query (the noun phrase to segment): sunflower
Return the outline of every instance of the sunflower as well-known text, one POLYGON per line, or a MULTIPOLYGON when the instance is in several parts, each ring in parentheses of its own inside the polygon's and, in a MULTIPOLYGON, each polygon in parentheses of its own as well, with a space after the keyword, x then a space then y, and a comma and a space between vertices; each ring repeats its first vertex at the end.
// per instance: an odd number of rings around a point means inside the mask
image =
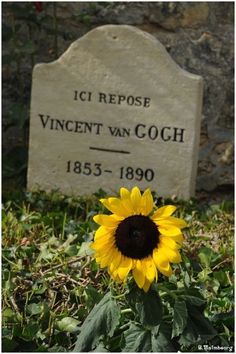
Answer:
POLYGON ((95 253, 95 257, 101 268, 107 267, 110 275, 114 280, 121 282, 125 282, 131 271, 137 286, 147 292, 151 284, 154 280, 158 281, 158 272, 168 277, 172 274, 170 263, 177 263, 181 262, 181 257, 179 251, 183 241, 183 236, 180 230, 187 226, 184 220, 171 216, 177 208, 172 205, 167 205, 154 210, 155 206, 150 189, 146 189, 142 195, 138 187, 134 187, 131 192, 125 188, 120 188, 120 198, 112 197, 100 200, 103 205, 112 213, 111 215, 99 214, 94 216, 94 221, 100 225, 95 234, 94 241, 91 246, 95 253))

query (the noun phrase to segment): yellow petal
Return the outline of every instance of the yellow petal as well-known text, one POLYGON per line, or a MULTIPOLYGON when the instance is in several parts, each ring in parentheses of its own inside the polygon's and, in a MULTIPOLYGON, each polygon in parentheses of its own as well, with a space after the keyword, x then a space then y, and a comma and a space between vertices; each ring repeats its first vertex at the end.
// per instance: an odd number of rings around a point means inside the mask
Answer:
POLYGON ((169 226, 170 225, 175 226, 181 229, 187 227, 187 224, 183 219, 170 216, 169 217, 163 218, 158 218, 158 222, 162 224, 163 225, 169 226))
POLYGON ((143 263, 141 264, 146 266, 144 266, 146 270, 145 275, 147 279, 150 283, 152 283, 156 276, 156 274, 157 274, 155 265, 151 257, 147 257, 147 258, 142 259, 141 263, 143 263))
POLYGON ((161 224, 161 226, 159 222, 155 221, 156 225, 158 225, 158 229, 160 233, 166 236, 176 236, 181 234, 181 230, 178 227, 170 225, 169 226, 161 224))
POLYGON ((129 257, 122 256, 121 262, 118 269, 118 274, 121 280, 123 281, 127 276, 132 267, 132 259, 128 258, 129 257))
POLYGON ((120 202, 120 208, 122 211, 122 216, 126 218, 127 217, 133 214, 133 209, 130 197, 127 199, 122 199, 120 202))
POLYGON ((154 204, 152 195, 150 189, 148 189, 150 188, 146 189, 141 198, 141 209, 140 207, 141 214, 146 216, 153 210, 154 204))
POLYGON ((153 254, 153 259, 159 271, 166 276, 171 276, 172 272, 172 270, 170 266, 169 261, 165 254, 159 249, 154 249, 153 254))
POLYGON ((170 237, 162 235, 161 234, 159 238, 160 244, 164 244, 163 245, 168 247, 174 250, 176 250, 180 248, 181 246, 177 243, 170 237))
POLYGON ((120 199, 111 197, 113 198, 103 199, 100 200, 105 207, 110 211, 115 214, 121 217, 126 217, 130 215, 130 210, 127 209, 125 205, 124 206, 122 202, 120 199))
POLYGON ((144 292, 147 292, 149 289, 151 284, 146 278, 145 280, 145 284, 144 282, 143 288, 144 292))
POLYGON ((111 229, 108 229, 102 226, 101 226, 96 230, 94 238, 95 241, 100 239, 102 237, 108 235, 106 234, 111 234, 112 230, 111 232, 111 229))
POLYGON ((107 251, 107 250, 113 247, 114 247, 115 241, 116 240, 109 239, 103 242, 99 241, 97 241, 93 242, 90 247, 95 250, 98 251, 103 251, 105 254, 107 251))
POLYGON ((109 263, 108 271, 112 273, 115 269, 114 265, 111 263, 110 265, 109 263))
MULTIPOLYGON (((145 282, 143 288, 143 289, 146 293, 149 289, 151 284, 146 277, 145 282)), ((158 273, 156 269, 156 282, 158 279, 158 273)))
POLYGON ((170 216, 176 209, 176 207, 172 205, 168 205, 164 206, 160 208, 153 214, 152 218, 153 220, 157 218, 161 218, 170 216))
POLYGON ((174 250, 170 248, 163 245, 160 245, 159 248, 161 251, 162 252, 163 252, 170 262, 175 263, 180 263, 182 261, 181 256, 178 250, 174 250))
POLYGON ((130 198, 130 194, 129 190, 123 187, 121 188, 120 189, 120 193, 121 199, 125 199, 130 198))
POLYGON ((110 230, 110 232, 105 234, 105 232, 102 236, 101 234, 99 238, 97 235, 97 233, 95 233, 94 241, 98 243, 100 243, 113 242, 115 239, 112 232, 110 230))
POLYGON ((134 212, 137 214, 140 214, 141 208, 141 195, 140 191, 138 187, 134 187, 131 192, 131 200, 134 212))
POLYGON ((108 271, 112 273, 118 273, 116 271, 117 269, 112 262, 111 262, 108 267, 108 271))
POLYGON ((123 206, 128 213, 128 215, 132 215, 135 214, 131 200, 131 195, 129 191, 125 188, 122 187, 120 190, 121 200, 123 206))
POLYGON ((183 242, 184 239, 182 234, 178 234, 180 235, 170 235, 166 237, 168 237, 175 241, 176 242, 181 246, 182 246, 183 242))
POLYGON ((111 261, 113 254, 113 250, 111 249, 107 251, 106 254, 102 254, 102 256, 96 257, 96 262, 99 263, 101 268, 103 268, 109 265, 111 261))
POLYGON ((115 267, 115 265, 111 262, 108 267, 108 271, 114 275, 115 277, 117 274, 117 267, 115 267))
POLYGON ((112 233, 107 233, 109 234, 104 234, 104 235, 99 237, 99 238, 94 240, 94 243, 98 245, 113 244, 115 243, 115 238, 112 233))
POLYGON ((123 218, 119 218, 113 215, 109 215, 99 214, 93 217, 94 221, 98 224, 109 228, 116 228, 121 220, 123 220, 123 218))
POLYGON ((137 260, 135 259, 133 259, 132 262, 132 268, 133 270, 136 266, 136 264, 137 260))
POLYGON ((132 270, 133 276, 139 288, 142 288, 144 286, 145 280, 145 276, 142 269, 140 260, 136 260, 136 267, 132 270))
MULTIPOLYGON (((114 207, 113 209, 112 206, 111 207, 110 203, 109 199, 113 199, 111 198, 108 199, 106 198, 107 199, 104 198, 100 199, 100 201, 107 209, 113 213, 116 213, 116 210, 113 210, 117 208, 114 207)), ((115 197, 114 199, 116 199, 115 197)))
POLYGON ((112 271, 114 272, 108 271, 113 280, 118 281, 116 282, 121 282, 121 280, 118 275, 117 272, 117 270, 112 271))
POLYGON ((111 263, 114 267, 114 269, 117 269, 119 267, 121 260, 122 256, 121 252, 116 249, 118 248, 114 248, 113 255, 113 257, 111 263))

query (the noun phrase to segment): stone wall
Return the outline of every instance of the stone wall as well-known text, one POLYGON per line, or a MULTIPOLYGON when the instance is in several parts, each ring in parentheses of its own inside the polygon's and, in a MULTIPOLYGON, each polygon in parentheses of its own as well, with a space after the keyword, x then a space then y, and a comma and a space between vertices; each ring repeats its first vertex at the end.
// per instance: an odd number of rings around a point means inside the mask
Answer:
MULTIPOLYGON (((37 48, 25 57, 17 76, 17 66, 3 60, 3 124, 7 125, 8 115, 12 105, 17 99, 17 87, 23 79, 23 88, 22 99, 28 109, 30 101, 30 92, 32 65, 38 62, 50 62, 63 53, 72 42, 94 27, 106 24, 127 24, 135 26, 152 34, 164 45, 172 57, 183 69, 202 76, 204 80, 204 96, 202 118, 201 140, 197 184, 197 191, 215 192, 222 190, 231 193, 233 189, 234 177, 233 169, 234 149, 233 145, 234 101, 234 2, 98 2, 60 2, 55 5, 48 3, 43 3, 43 11, 33 14, 39 23, 38 29, 32 26, 30 34, 27 16, 15 16, 15 22, 21 25, 19 36, 22 40, 26 33, 37 48)), ((12 126, 4 130, 3 145, 6 152, 13 146, 27 145, 27 134, 16 127, 12 126)), ((7 27, 12 20, 10 4, 6 2, 3 6, 3 23, 7 27)), ((3 56, 10 53, 10 39, 4 40, 4 28, 3 27, 3 56)), ((31 4, 30 14, 37 10, 31 4)), ((19 7, 25 4, 19 3, 19 7)))

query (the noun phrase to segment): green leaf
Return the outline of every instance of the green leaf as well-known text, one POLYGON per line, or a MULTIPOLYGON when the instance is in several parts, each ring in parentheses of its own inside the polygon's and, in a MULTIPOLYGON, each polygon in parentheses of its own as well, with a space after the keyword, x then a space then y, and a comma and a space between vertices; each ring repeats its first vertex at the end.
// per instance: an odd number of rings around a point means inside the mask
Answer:
POLYGON ((153 326, 157 326, 161 322, 162 318, 162 303, 160 298, 156 291, 150 290, 146 293, 136 287, 129 292, 128 297, 128 301, 130 305, 135 311, 139 317, 140 321, 143 325, 153 326))
POLYGON ((43 260, 51 260, 53 258, 53 254, 49 249, 47 244, 41 244, 40 247, 40 253, 38 257, 37 261, 40 262, 43 260))
POLYGON ((205 304, 205 300, 202 299, 198 297, 190 295, 180 295, 179 298, 184 300, 191 305, 197 306, 199 307, 204 305, 205 304))
POLYGON ((87 256, 85 255, 89 256, 93 254, 94 252, 90 247, 90 246, 92 242, 83 242, 81 245, 80 249, 78 253, 79 256, 87 256))
POLYGON ((207 342, 207 340, 211 339, 217 335, 217 332, 212 325, 208 319, 194 306, 189 305, 187 306, 188 310, 188 318, 186 327, 180 338, 180 344, 184 345, 197 344, 203 344, 207 342))
POLYGON ((101 353, 104 352, 108 352, 108 350, 104 347, 103 343, 99 343, 97 347, 93 350, 93 352, 97 352, 101 353))
POLYGON ((151 352, 152 348, 151 343, 151 332, 139 326, 132 324, 131 324, 128 330, 124 332, 125 344, 125 346, 122 351, 125 352, 151 352))
POLYGON ((63 319, 57 322, 57 328, 61 331, 70 332, 68 333, 73 333, 77 331, 78 331, 79 328, 78 327, 79 321, 71 317, 64 317, 63 319))
POLYGON ((209 284, 212 288, 215 293, 215 295, 218 291, 220 287, 220 282, 216 279, 213 278, 209 283, 209 284))
POLYGON ((177 351, 171 341, 171 328, 169 324, 163 322, 160 326, 158 331, 156 335, 155 331, 152 331, 152 351, 155 352, 175 352, 177 351))
POLYGON ((78 251, 78 249, 76 245, 71 245, 67 247, 64 252, 69 256, 72 257, 77 255, 78 251))
POLYGON ((211 249, 206 247, 203 247, 199 252, 198 256, 202 265, 206 267, 210 267, 212 263, 216 262, 217 260, 221 258, 221 255, 218 254, 211 249))
POLYGON ((232 310, 226 313, 218 313, 213 316, 212 321, 217 324, 222 325, 220 324, 225 325, 231 329, 233 330, 234 328, 234 310, 232 310))
POLYGON ((36 336, 40 328, 40 324, 33 321, 32 321, 28 323, 26 327, 23 328, 21 338, 27 341, 32 341, 36 336))
POLYGON ((38 294, 39 295, 44 293, 48 288, 46 285, 41 285, 43 286, 39 286, 39 287, 34 289, 34 294, 38 294))
POLYGON ((181 334, 179 342, 181 345, 186 346, 193 344, 198 342, 199 336, 198 331, 194 323, 191 318, 188 318, 187 323, 187 325, 183 333, 181 334))
POLYGON ((116 302, 112 299, 110 291, 103 298, 92 310, 85 320, 81 327, 81 331, 77 338, 74 350, 76 352, 86 352, 91 351, 98 341, 102 335, 107 335, 111 337, 114 333, 114 331, 117 326, 119 322, 120 313, 119 308, 116 302))
POLYGON ((186 272, 183 272, 183 278, 185 286, 189 288, 191 284, 191 279, 189 274, 186 270, 186 272))
POLYGON ((211 277, 209 276, 212 272, 213 271, 209 268, 205 268, 200 272, 198 273, 198 277, 200 281, 200 282, 204 283, 211 277))
POLYGON ((92 285, 87 285, 89 286, 85 289, 86 305, 89 307, 87 308, 91 308, 102 299, 102 294, 99 293, 92 285))
POLYGON ((44 308, 44 307, 43 303, 32 303, 27 306, 27 312, 32 315, 42 314, 41 313, 43 312, 44 308))
MULTIPOLYGON (((62 346, 57 344, 47 349, 48 352, 56 353, 59 352, 66 352, 66 349, 62 346)), ((46 350, 45 351, 46 353, 46 350)))
POLYGON ((229 280, 226 273, 228 272, 221 270, 218 271, 213 273, 214 278, 218 280, 218 281, 222 287, 225 287, 229 285, 229 280))
POLYGON ((8 338, 2 338, 2 351, 5 352, 14 352, 14 351, 18 345, 18 344, 15 340, 8 338))
POLYGON ((203 306, 207 303, 206 302, 202 296, 197 288, 193 288, 193 287, 189 289, 183 294, 179 295, 179 300, 183 300, 188 304, 199 307, 205 307, 203 306))
POLYGON ((6 308, 2 313, 2 317, 3 323, 9 323, 7 322, 11 323, 11 326, 14 322, 18 322, 17 316, 15 312, 10 308, 6 308))
POLYGON ((180 335, 183 331, 186 326, 187 322, 187 319, 188 315, 186 306, 185 302, 177 299, 175 302, 174 307, 174 312, 172 330, 172 338, 180 335))

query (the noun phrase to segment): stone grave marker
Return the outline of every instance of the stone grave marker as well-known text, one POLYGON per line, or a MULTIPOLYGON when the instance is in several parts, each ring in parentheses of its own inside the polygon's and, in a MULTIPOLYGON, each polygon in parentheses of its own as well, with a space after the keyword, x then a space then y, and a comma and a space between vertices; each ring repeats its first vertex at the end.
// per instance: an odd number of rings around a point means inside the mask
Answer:
POLYGON ((110 193, 116 193, 122 185, 128 188, 138 185, 142 190, 148 187, 165 197, 175 195, 182 198, 188 198, 194 194, 197 167, 202 97, 202 78, 182 70, 172 59, 163 46, 156 38, 132 26, 120 25, 107 25, 94 29, 73 43, 59 59, 51 63, 36 65, 33 71, 30 126, 29 162, 28 169, 28 189, 39 188, 46 190, 59 189, 64 193, 86 195, 96 191, 101 188, 110 193))

